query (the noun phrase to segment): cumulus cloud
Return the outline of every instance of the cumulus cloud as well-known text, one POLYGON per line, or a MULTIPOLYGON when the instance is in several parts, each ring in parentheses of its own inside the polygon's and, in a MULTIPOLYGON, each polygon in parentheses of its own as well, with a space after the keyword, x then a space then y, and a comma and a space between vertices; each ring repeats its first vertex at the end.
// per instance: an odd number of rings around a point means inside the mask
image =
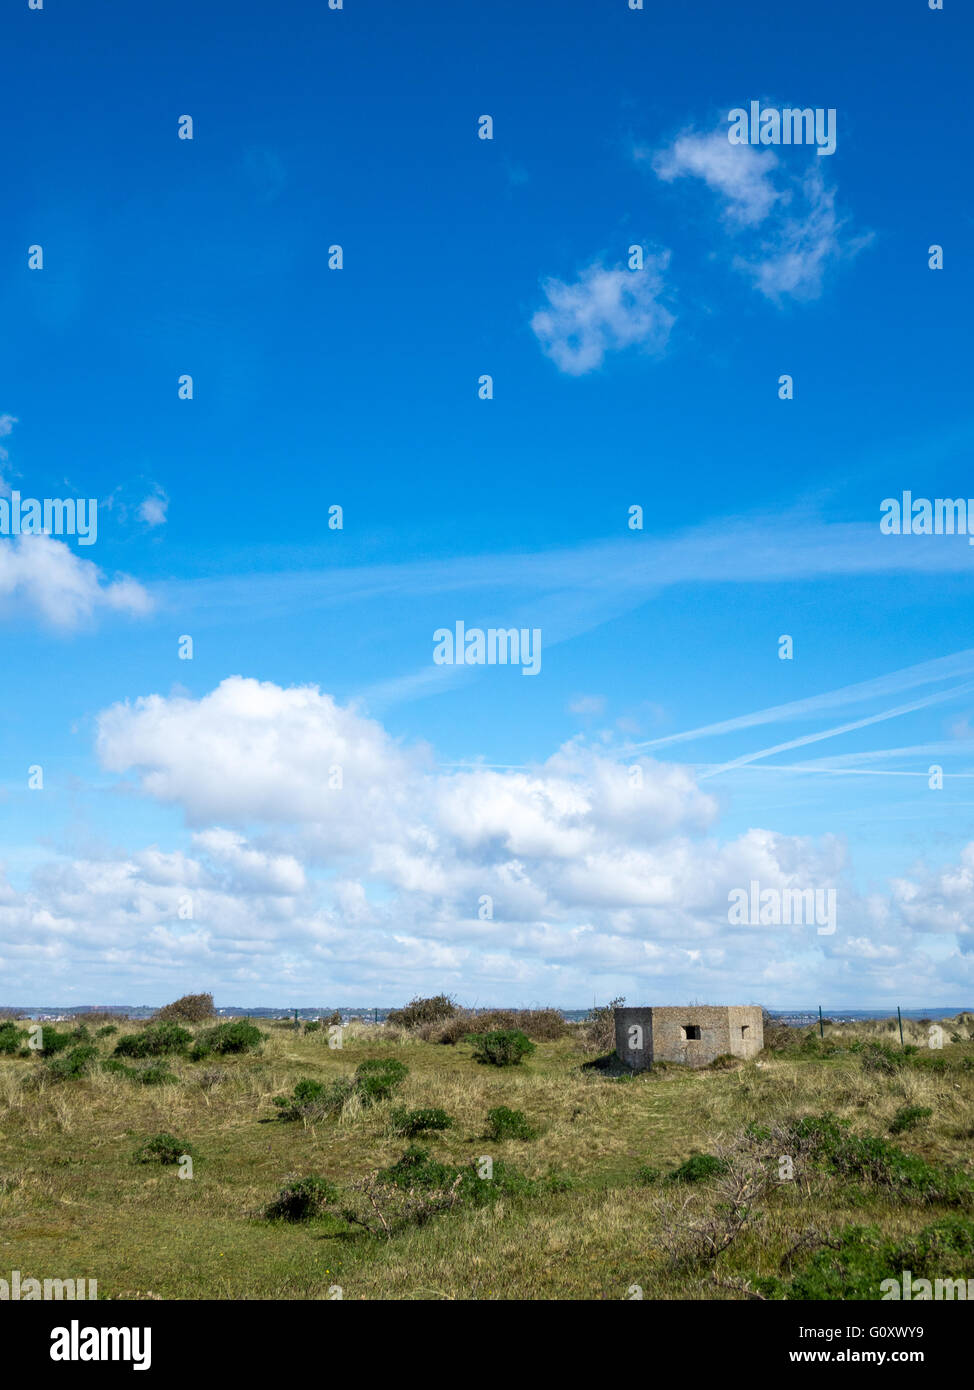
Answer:
POLYGON ((905 877, 894 880, 893 887, 894 904, 902 919, 916 930, 934 933, 950 933, 956 935, 964 951, 974 955, 974 841, 962 848, 958 862, 938 870, 921 868, 914 877, 905 877))
POLYGON ((103 766, 146 797, 177 810, 192 828, 184 848, 109 852, 99 859, 49 861, 21 892, 0 877, 0 969, 7 980, 91 981, 87 993, 105 994, 100 981, 128 982, 134 997, 160 999, 204 981, 235 1002, 391 1001, 446 988, 473 1000, 572 1002, 601 997, 748 999, 781 1004, 808 1003, 819 993, 835 1007, 865 997, 881 1003, 907 984, 929 1002, 952 1001, 974 974, 970 924, 974 919, 974 843, 957 866, 895 882, 887 895, 858 896, 841 839, 790 836, 765 827, 721 835, 719 803, 685 766, 645 758, 623 764, 605 748, 575 738, 529 769, 437 768, 423 748, 404 747, 377 722, 312 686, 287 688, 234 675, 200 698, 154 695, 106 709, 98 720, 97 747, 103 766), (838 932, 820 937, 814 925, 743 927, 728 922, 729 894, 757 882, 764 889, 836 888, 838 932), (935 959, 916 944, 930 930, 957 940, 935 959))
POLYGON ((542 283, 547 305, 532 316, 531 327, 546 355, 565 373, 576 377, 601 367, 607 353, 633 347, 656 354, 665 348, 675 317, 659 302, 669 255, 665 252, 646 258, 643 270, 608 269, 597 262, 589 267, 571 284, 551 277, 542 283))
MULTIPOLYGON (((832 836, 814 840, 757 828, 729 837, 719 834, 720 807, 687 767, 645 758, 628 765, 576 738, 530 769, 436 768, 423 748, 403 747, 378 723, 311 686, 288 688, 235 675, 201 698, 155 695, 102 712, 96 740, 103 766, 160 803, 177 808, 193 830, 184 850, 147 849, 43 866, 23 893, 0 883, 0 965, 9 979, 43 968, 45 979, 123 979, 161 998, 202 977, 243 1000, 370 998, 378 1003, 447 988, 475 998, 574 1001, 612 993, 803 1002, 814 980, 837 1005, 849 994, 877 998, 909 972, 928 986, 931 1003, 942 986, 935 964, 915 957, 913 930, 941 915, 946 931, 964 919, 955 901, 949 921, 936 904, 945 887, 897 888, 889 900, 860 900, 850 883, 844 845, 832 836), (821 938, 813 926, 741 928, 728 923, 729 893, 756 880, 765 888, 837 887, 839 933, 821 938)), ((974 854, 960 876, 969 891, 974 854)))
POLYGON ((106 611, 141 616, 150 611, 152 605, 148 594, 138 582, 124 575, 108 581, 94 563, 75 554, 65 543, 44 535, 23 535, 0 541, 0 598, 4 599, 3 609, 9 615, 25 612, 39 616, 52 627, 63 630, 73 629, 106 611))

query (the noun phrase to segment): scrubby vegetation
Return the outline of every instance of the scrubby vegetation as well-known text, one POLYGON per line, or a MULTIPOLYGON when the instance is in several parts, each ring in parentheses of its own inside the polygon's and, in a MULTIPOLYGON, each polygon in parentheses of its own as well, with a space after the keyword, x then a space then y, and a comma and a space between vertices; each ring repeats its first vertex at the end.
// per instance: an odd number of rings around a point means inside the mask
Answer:
POLYGON ((492 1108, 487 1114, 486 1137, 499 1141, 510 1139, 517 1140, 530 1140, 536 1138, 539 1130, 530 1123, 522 1111, 504 1106, 492 1108))
POLYGON ((159 1009, 154 1017, 156 1021, 193 1024, 207 1021, 215 1015, 214 999, 211 993, 185 995, 159 1009))
POLYGON ((197 1158, 198 1156, 192 1146, 168 1133, 162 1132, 150 1137, 141 1144, 135 1155, 135 1161, 139 1163, 159 1163, 165 1165, 178 1164, 183 1157, 197 1158))
POLYGON ((114 1053, 116 1057, 145 1058, 162 1056, 185 1051, 192 1042, 192 1034, 186 1029, 172 1022, 163 1022, 145 1027, 141 1031, 124 1035, 115 1046, 114 1053))
POLYGON ((770 1032, 763 1056, 726 1070, 667 1067, 636 1075, 618 1068, 605 1014, 541 1037, 511 1023, 509 1011, 475 1015, 460 1009, 433 1022, 344 1026, 341 1047, 324 1046, 322 1030, 159 1017, 148 1023, 32 1025, 29 1020, 0 1019, 0 1218, 24 1268, 43 1265, 54 1237, 72 1249, 109 1297, 322 1298, 337 1284, 348 1298, 624 1298, 635 1283, 647 1298, 790 1299, 877 1298, 884 1278, 974 1277, 974 1014, 944 1022, 945 1047, 930 1048, 922 1025, 887 1023, 770 1032), (520 1033, 529 1044, 515 1065, 482 1064, 479 1041, 493 1033, 520 1033), (186 1181, 176 1181, 175 1163, 198 1150, 206 1158, 186 1181), (460 1028, 449 1046, 433 1030, 460 1028))
POLYGON ((523 1058, 535 1050, 535 1045, 521 1030, 505 1029, 482 1034, 471 1034, 469 1039, 478 1061, 500 1067, 520 1065, 523 1058))

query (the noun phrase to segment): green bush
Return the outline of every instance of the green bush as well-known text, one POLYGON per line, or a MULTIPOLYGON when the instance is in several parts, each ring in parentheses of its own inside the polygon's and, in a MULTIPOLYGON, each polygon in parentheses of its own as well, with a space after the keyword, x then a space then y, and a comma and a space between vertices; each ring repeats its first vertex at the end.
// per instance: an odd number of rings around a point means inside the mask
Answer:
POLYGON ((161 1021, 181 1023, 198 1023, 207 1021, 215 1014, 215 1007, 212 993, 201 993, 193 995, 186 995, 162 1007, 156 1012, 153 1021, 161 1021))
POLYGON ((888 1044, 877 1042, 870 1042, 862 1049, 862 1065, 865 1070, 874 1071, 887 1075, 893 1075, 905 1065, 906 1056, 903 1050, 896 1050, 888 1044))
POLYGON ((551 1041, 561 1039, 571 1030, 558 1010, 546 1008, 542 1009, 508 1010, 494 1009, 467 1016, 468 1024, 466 1032, 470 1033, 472 1024, 481 1034, 504 1030, 520 1030, 533 1041, 551 1041))
POLYGON ((470 1034, 467 1040, 472 1044, 477 1061, 497 1066, 509 1066, 520 1065, 522 1058, 536 1051, 535 1045, 521 1030, 499 1030, 484 1034, 470 1034))
POLYGON ((134 1154, 135 1161, 142 1164, 159 1162, 164 1165, 177 1165, 183 1156, 197 1157, 196 1151, 188 1144, 165 1132, 160 1132, 145 1141, 134 1154))
POLYGON ((46 1065, 46 1073, 52 1080, 77 1080, 88 1072, 92 1063, 98 1056, 98 1049, 91 1045, 80 1045, 63 1054, 54 1056, 46 1065))
POLYGON ((96 1036, 100 1038, 104 1038, 115 1035, 118 1031, 117 1026, 108 1024, 98 1029, 96 1036))
POLYGON ((408 1068, 401 1062, 396 1059, 373 1059, 361 1063, 355 1074, 355 1085, 364 1105, 368 1105, 390 1098, 401 1085, 408 1073, 408 1068))
POLYGON ((75 1040, 71 1032, 59 1032, 55 1027, 45 1024, 41 1029, 42 1045, 40 1049, 29 1049, 33 1051, 38 1051, 47 1056, 54 1055, 70 1047, 75 1040))
POLYGON ((974 1181, 962 1171, 940 1169, 877 1136, 858 1136, 849 1132, 847 1124, 829 1113, 816 1117, 805 1117, 794 1126, 795 1139, 806 1144, 814 1158, 836 1174, 887 1188, 893 1194, 920 1201, 960 1205, 968 1205, 974 1192, 974 1181))
POLYGON ((400 1009, 389 1011, 386 1022, 396 1027, 411 1028, 426 1023, 434 1023, 451 1017, 457 1013, 457 1006, 446 994, 427 998, 416 997, 406 1006, 400 1009))
POLYGON ((305 1033, 312 1033, 316 1032, 321 1028, 321 1024, 320 1020, 310 1020, 305 1025, 305 1033))
POLYGON ((637 1170, 635 1176, 635 1180, 638 1185, 645 1186, 656 1184, 662 1177, 662 1172, 659 1168, 648 1165, 641 1165, 637 1170))
POLYGON ((487 1117, 486 1137, 496 1141, 511 1140, 530 1140, 536 1138, 539 1131, 528 1120, 522 1111, 501 1106, 490 1110, 487 1117))
POLYGON ((436 1108, 423 1108, 406 1111, 403 1107, 393 1110, 390 1116, 390 1128, 393 1133, 405 1137, 413 1137, 426 1131, 442 1131, 453 1126, 453 1120, 444 1110, 436 1108))
POLYGON ((333 1184, 322 1178, 313 1175, 287 1184, 280 1189, 276 1199, 267 1206, 265 1213, 267 1219, 294 1222, 309 1220, 321 1214, 324 1207, 338 1200, 338 1190, 333 1184))
POLYGON ((913 1278, 944 1279, 968 1276, 974 1259, 974 1222, 955 1217, 948 1217, 924 1229, 915 1237, 900 1245, 883 1237, 876 1227, 847 1226, 828 1245, 813 1256, 805 1269, 786 1281, 778 1277, 753 1279, 754 1290, 769 1298, 791 1300, 875 1300, 881 1297, 881 1283, 887 1279, 899 1279, 906 1269, 913 1278))
POLYGON ((671 1182, 693 1183, 704 1181, 727 1172, 730 1165, 724 1160, 711 1154, 699 1154, 691 1157, 669 1174, 667 1180, 671 1182))
POLYGON ((318 1120, 340 1113, 345 1103, 357 1090, 352 1078, 344 1077, 326 1084, 307 1078, 297 1082, 290 1096, 280 1095, 273 1098, 273 1102, 278 1108, 278 1119, 283 1121, 318 1120))
POLYGON ((475 1162, 459 1168, 432 1158, 428 1150, 412 1144, 395 1163, 379 1173, 379 1180, 405 1190, 418 1189, 449 1191, 456 1187, 459 1204, 477 1207, 485 1206, 501 1195, 519 1196, 533 1194, 539 1186, 512 1166, 499 1161, 493 1163, 491 1177, 481 1177, 475 1162))
POLYGON ((13 1020, 8 1019, 0 1023, 0 1055, 14 1055, 20 1048, 22 1041, 28 1037, 28 1030, 19 1028, 13 1020))
POLYGON ((113 1056, 118 1057, 145 1058, 163 1056, 184 1051, 192 1041, 192 1036, 189 1031, 172 1022, 163 1022, 156 1024, 150 1024, 139 1032, 121 1037, 114 1048, 113 1056))
POLYGON ((247 1053, 260 1048, 265 1036, 260 1029, 244 1020, 219 1024, 203 1032, 198 1038, 191 1051, 190 1055, 192 1060, 201 1060, 213 1054, 223 1055, 247 1053))
POLYGON ((916 1128, 922 1120, 929 1118, 933 1112, 931 1108, 918 1106, 904 1106, 897 1111, 890 1124, 889 1129, 890 1134, 897 1135, 916 1128))
POLYGON ((109 1073, 121 1075, 140 1084, 149 1085, 169 1084, 178 1082, 178 1077, 167 1071, 161 1063, 152 1064, 146 1067, 132 1067, 118 1059, 113 1057, 102 1062, 102 1070, 109 1073))

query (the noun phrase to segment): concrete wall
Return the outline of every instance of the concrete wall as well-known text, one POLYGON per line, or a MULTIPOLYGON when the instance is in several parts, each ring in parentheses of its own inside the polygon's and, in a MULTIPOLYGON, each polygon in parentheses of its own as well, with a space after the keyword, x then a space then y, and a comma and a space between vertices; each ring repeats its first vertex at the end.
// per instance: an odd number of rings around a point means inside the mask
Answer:
POLYGON ((655 1061, 664 1060, 692 1066, 707 1066, 718 1056, 725 1054, 746 1058, 755 1056, 763 1046, 762 1010, 759 1006, 661 1006, 615 1009, 616 1049, 619 1058, 635 1070, 647 1069, 655 1061))

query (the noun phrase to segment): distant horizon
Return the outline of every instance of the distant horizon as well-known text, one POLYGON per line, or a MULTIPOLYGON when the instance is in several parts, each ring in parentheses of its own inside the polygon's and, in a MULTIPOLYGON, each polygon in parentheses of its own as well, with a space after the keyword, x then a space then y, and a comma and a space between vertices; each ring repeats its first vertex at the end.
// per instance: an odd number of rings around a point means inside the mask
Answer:
MULTIPOLYGON (((215 1004, 214 1012, 300 1014, 318 1012, 390 1012, 403 1007, 402 1003, 388 1005, 378 1004, 304 1004, 215 1004)), ((823 1016, 853 1014, 883 1017, 895 1014, 898 1006, 903 1016, 945 1017, 974 1011, 974 1005, 931 1005, 827 1006, 822 1004, 823 1016)), ((13 1010, 23 1012, 93 1012, 158 1010, 166 1005, 159 1003, 100 1003, 78 1004, 0 1004, 0 1010, 13 1010)), ((608 1006, 603 1004, 569 1006, 556 1004, 532 1005, 491 1003, 473 1005, 457 1004, 458 1008, 481 1012, 498 1010, 515 1011, 550 1008, 564 1014, 585 1013, 608 1006)), ((817 1014, 820 1006, 816 1004, 786 1006, 759 1004, 761 1008, 774 1015, 817 1014)), ((655 1002, 644 1007, 700 1007, 700 1001, 677 1001, 673 1003, 655 1002)))

